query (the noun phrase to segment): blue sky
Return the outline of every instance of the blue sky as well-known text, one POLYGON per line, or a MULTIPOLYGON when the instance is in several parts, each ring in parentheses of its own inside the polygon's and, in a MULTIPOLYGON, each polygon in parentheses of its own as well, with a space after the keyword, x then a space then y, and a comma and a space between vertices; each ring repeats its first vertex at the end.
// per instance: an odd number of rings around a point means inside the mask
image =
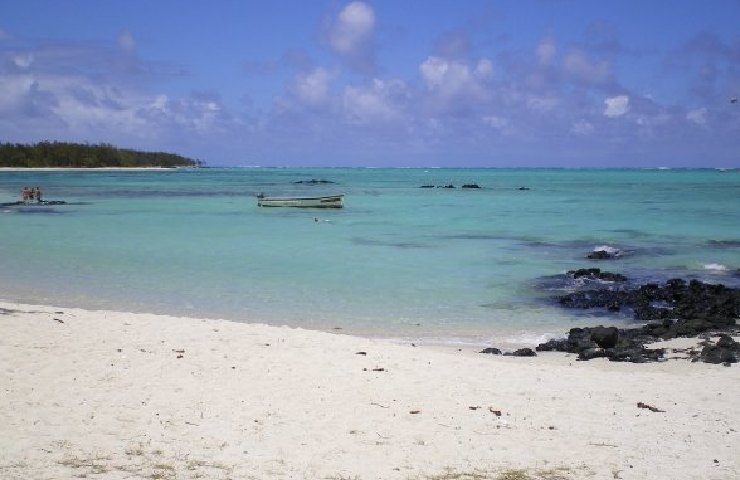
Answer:
POLYGON ((673 166, 740 167, 740 104, 729 100, 740 95, 740 2, 736 0, 684 1, 469 0, 289 1, 72 1, 0 0, 0 142, 25 142, 47 140, 113 143, 121 147, 178 152, 217 165, 483 166, 642 167, 673 166))

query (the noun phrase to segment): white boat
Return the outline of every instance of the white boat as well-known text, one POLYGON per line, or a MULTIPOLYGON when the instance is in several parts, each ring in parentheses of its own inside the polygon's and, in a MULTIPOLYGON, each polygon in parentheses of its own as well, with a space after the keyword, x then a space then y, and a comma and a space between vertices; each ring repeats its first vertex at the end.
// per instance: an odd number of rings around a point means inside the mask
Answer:
POLYGON ((263 207, 299 207, 322 208, 342 208, 344 195, 337 195, 313 197, 269 197, 262 194, 257 194, 257 205, 263 207))

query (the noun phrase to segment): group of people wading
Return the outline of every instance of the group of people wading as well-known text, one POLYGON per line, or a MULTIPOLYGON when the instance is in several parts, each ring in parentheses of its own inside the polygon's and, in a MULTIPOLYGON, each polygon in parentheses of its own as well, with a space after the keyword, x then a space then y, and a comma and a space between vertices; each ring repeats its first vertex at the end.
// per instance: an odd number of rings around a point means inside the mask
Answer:
POLYGON ((21 198, 23 202, 29 202, 33 201, 42 202, 42 190, 38 187, 31 187, 23 186, 21 193, 21 198))

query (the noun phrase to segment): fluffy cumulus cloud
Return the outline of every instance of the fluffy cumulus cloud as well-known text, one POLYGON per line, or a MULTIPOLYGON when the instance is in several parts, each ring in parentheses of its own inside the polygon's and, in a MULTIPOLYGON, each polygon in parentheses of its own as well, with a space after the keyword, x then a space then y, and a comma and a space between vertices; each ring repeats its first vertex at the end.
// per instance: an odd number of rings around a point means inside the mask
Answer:
POLYGON ((405 115, 404 108, 407 103, 409 95, 407 87, 404 82, 397 80, 384 81, 375 78, 369 86, 347 86, 344 91, 342 104, 345 117, 351 122, 359 124, 394 125, 402 121, 405 115))
POLYGON ((170 99, 164 95, 141 91, 136 81, 128 82, 129 76, 148 67, 128 69, 135 60, 124 47, 130 45, 123 36, 117 39, 118 53, 114 47, 105 52, 97 46, 76 45, 69 47, 57 46, 53 48, 15 48, 0 53, 0 128, 7 137, 19 141, 37 141, 43 139, 54 139, 76 141, 98 141, 163 149, 171 139, 173 146, 186 137, 208 136, 223 130, 225 125, 233 124, 233 119, 225 110, 220 100, 215 96, 207 98, 196 94, 178 99, 170 99), (119 61, 118 55, 127 55, 128 63, 119 61), (90 73, 82 72, 79 64, 90 68, 90 73))
POLYGON ((33 54, 29 52, 25 52, 13 56, 11 60, 14 65, 20 69, 28 69, 33 63, 35 58, 33 54))
POLYGON ((486 101, 489 97, 489 91, 486 84, 493 75, 493 65, 491 61, 485 58, 481 59, 473 66, 463 61, 451 60, 435 56, 430 56, 419 65, 419 72, 429 94, 429 100, 434 111, 443 113, 460 109, 466 109, 475 103, 486 101))
POLYGON ((605 108, 603 112, 604 115, 611 118, 623 116, 630 111, 630 100, 628 95, 618 95, 616 96, 607 98, 604 100, 605 108))
POLYGON ((313 108, 321 108, 327 106, 330 100, 330 88, 335 75, 327 69, 322 67, 315 67, 309 71, 300 73, 295 78, 290 89, 291 93, 295 96, 302 105, 313 108))
MULTIPOLYGON (((356 155, 390 160, 419 154, 419 164, 456 161, 485 165, 495 156, 513 165, 528 154, 532 162, 572 162, 571 155, 580 155, 587 162, 605 149, 619 150, 618 159, 629 158, 624 152, 655 152, 654 145, 676 145, 692 135, 703 141, 724 130, 727 139, 735 139, 740 119, 726 99, 737 92, 737 46, 710 35, 696 38, 665 63, 665 67, 696 72, 682 78, 689 102, 658 100, 639 93, 646 88, 619 70, 629 62, 617 37, 606 42, 544 34, 525 47, 483 38, 472 28, 453 29, 405 61, 413 67, 401 73, 385 70, 376 57, 378 22, 373 6, 360 0, 343 5, 323 26, 323 44, 285 51, 278 61, 249 64, 250 82, 234 80, 243 90, 224 93, 225 98, 248 96, 260 101, 260 107, 225 102, 214 92, 181 93, 178 87, 167 91, 168 78, 185 79, 180 70, 142 60, 137 40, 128 30, 110 38, 108 44, 50 42, 34 45, 30 39, 19 40, 0 32, 0 133, 14 141, 50 139, 115 143, 143 148, 172 149, 189 155, 189 146, 198 146, 205 153, 229 147, 241 161, 244 152, 265 152, 260 164, 303 162, 308 151, 320 162, 351 162, 356 155), (322 56, 321 47, 335 55, 322 56)), ((217 153, 205 161, 224 161, 217 153)), ((668 90, 679 91, 680 80, 668 90)))
POLYGON ((375 57, 374 36, 376 23, 375 12, 371 6, 361 1, 354 1, 345 6, 329 24, 327 35, 329 45, 334 52, 347 61, 352 68, 365 72, 372 72, 375 67, 375 57))

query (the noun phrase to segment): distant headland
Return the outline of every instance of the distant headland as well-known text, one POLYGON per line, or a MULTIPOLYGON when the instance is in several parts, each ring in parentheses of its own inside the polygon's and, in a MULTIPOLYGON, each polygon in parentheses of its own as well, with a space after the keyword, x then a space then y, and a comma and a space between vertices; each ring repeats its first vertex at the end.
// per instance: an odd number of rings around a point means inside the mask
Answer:
POLYGON ((202 167, 203 162, 185 157, 177 154, 161 152, 147 152, 118 148, 109 144, 84 144, 60 142, 42 142, 35 144, 0 143, 0 168, 143 168, 202 167))

